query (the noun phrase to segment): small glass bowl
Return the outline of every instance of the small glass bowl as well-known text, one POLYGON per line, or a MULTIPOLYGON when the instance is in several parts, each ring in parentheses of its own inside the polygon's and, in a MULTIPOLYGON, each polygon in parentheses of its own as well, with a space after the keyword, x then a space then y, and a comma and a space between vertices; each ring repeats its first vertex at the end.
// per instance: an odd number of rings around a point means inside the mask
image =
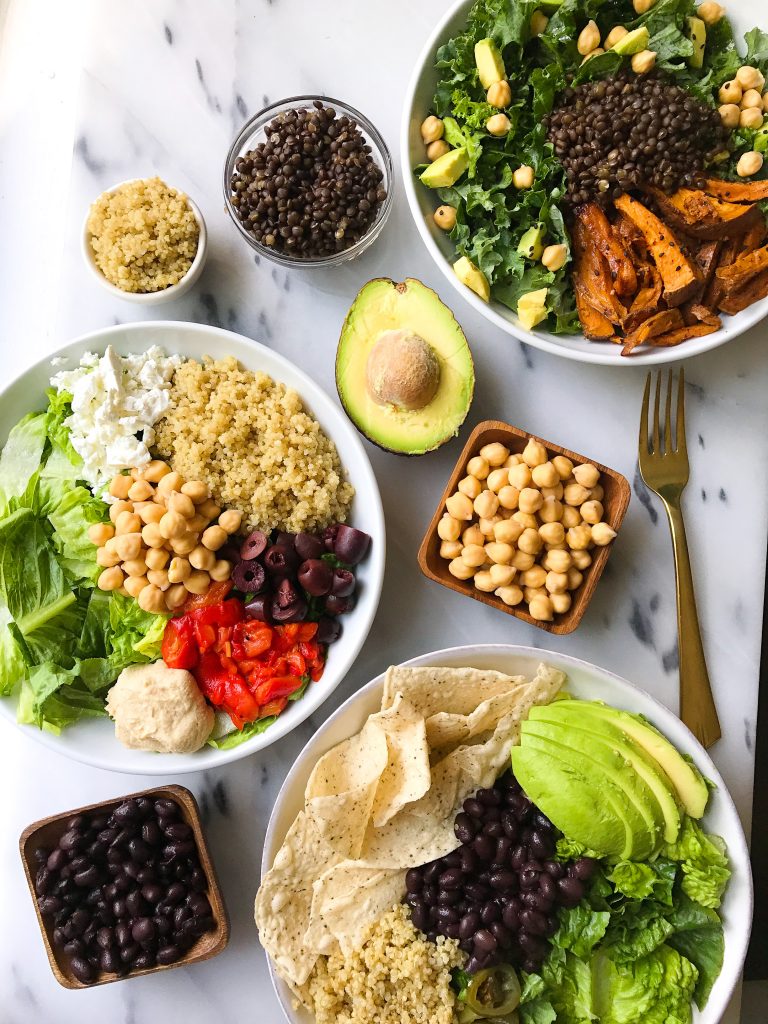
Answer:
POLYGON ((354 259, 366 250, 378 237, 390 213, 393 197, 393 172, 391 156, 385 142, 375 127, 356 109, 338 100, 324 96, 302 95, 284 99, 265 107, 245 124, 232 143, 225 162, 223 177, 223 189, 226 208, 240 234, 252 249, 267 259, 284 267, 335 267, 354 259), (237 159, 266 139, 266 126, 275 116, 292 109, 310 108, 316 99, 328 107, 332 107, 342 116, 346 115, 356 122, 365 141, 371 148, 371 155, 383 174, 382 185, 387 194, 365 236, 346 250, 327 256, 312 258, 303 258, 286 255, 260 243, 245 229, 232 204, 230 184, 237 159))

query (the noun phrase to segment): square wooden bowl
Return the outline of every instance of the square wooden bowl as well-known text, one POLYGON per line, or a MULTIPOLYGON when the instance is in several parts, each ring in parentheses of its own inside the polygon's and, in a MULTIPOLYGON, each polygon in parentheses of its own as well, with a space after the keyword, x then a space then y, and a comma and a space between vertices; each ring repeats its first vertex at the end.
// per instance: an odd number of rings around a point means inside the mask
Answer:
POLYGON ((470 435, 447 484, 418 552, 418 562, 423 575, 435 582, 554 634, 567 634, 574 631, 582 619, 612 549, 612 544, 592 549, 593 562, 583 573, 584 578, 578 589, 572 592, 572 605, 567 613, 556 615, 551 623, 532 618, 523 605, 510 607, 493 594, 477 590, 471 580, 462 581, 450 574, 447 560, 441 557, 439 552, 441 541, 437 533, 437 526, 445 511, 445 502, 457 489, 458 482, 466 475, 467 462, 486 444, 499 441, 508 448, 512 454, 521 454, 530 438, 542 444, 551 456, 564 455, 576 465, 590 462, 601 471, 601 483, 604 489, 604 520, 618 533, 631 497, 630 485, 623 475, 595 461, 505 423, 488 419, 477 425, 470 435))
POLYGON ((108 801, 84 806, 42 819, 26 827, 20 837, 19 846, 26 876, 52 972, 59 983, 68 989, 82 989, 168 970, 210 959, 222 951, 229 941, 229 921, 218 881, 201 825, 198 805, 193 794, 183 786, 168 785, 133 793, 108 801), (110 814, 121 802, 139 797, 170 798, 180 806, 183 821, 192 828, 200 862, 208 883, 207 893, 216 925, 215 929, 202 935, 184 956, 174 963, 136 970, 121 976, 114 973, 100 972, 94 981, 86 984, 78 980, 71 971, 68 957, 52 942, 53 925, 41 915, 34 887, 37 865, 34 859, 34 850, 39 847, 53 848, 66 830, 65 823, 74 816, 85 813, 110 814))

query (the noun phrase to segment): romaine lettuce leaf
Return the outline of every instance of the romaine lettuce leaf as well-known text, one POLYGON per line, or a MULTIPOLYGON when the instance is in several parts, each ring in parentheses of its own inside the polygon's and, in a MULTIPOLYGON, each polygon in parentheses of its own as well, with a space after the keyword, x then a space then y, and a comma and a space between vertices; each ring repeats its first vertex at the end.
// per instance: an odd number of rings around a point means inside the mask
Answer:
POLYGON ((651 897, 670 906, 672 905, 672 891, 678 866, 668 861, 658 860, 650 863, 641 863, 629 861, 619 861, 613 868, 608 878, 618 892, 631 899, 640 900, 651 897))
POLYGON ((13 498, 19 499, 25 492, 39 469, 46 441, 45 415, 41 413, 33 413, 23 418, 11 431, 0 455, 0 513, 5 515, 13 498))
POLYGON ((694 998, 699 1008, 703 1008, 707 1001, 713 985, 721 970, 724 956, 724 939, 722 923, 716 911, 693 901, 681 893, 674 912, 669 919, 674 931, 667 940, 670 945, 694 964, 699 973, 697 984, 694 992, 694 998))
POLYGON ((692 1019, 692 998, 698 975, 697 969, 692 963, 669 946, 663 945, 652 953, 631 963, 616 963, 603 956, 598 957, 594 966, 596 1002, 595 1006, 601 1024, 689 1024, 692 1019))
POLYGON ((579 958, 588 959, 595 946, 603 939, 611 917, 610 912, 601 910, 593 910, 585 900, 577 906, 561 913, 559 927, 553 938, 554 945, 570 950, 579 958))
POLYGON ((725 844, 719 837, 707 835, 695 820, 686 815, 676 843, 666 845, 662 852, 663 857, 679 862, 682 872, 682 890, 691 899, 707 907, 715 909, 720 906, 723 893, 731 874, 725 851, 725 844))

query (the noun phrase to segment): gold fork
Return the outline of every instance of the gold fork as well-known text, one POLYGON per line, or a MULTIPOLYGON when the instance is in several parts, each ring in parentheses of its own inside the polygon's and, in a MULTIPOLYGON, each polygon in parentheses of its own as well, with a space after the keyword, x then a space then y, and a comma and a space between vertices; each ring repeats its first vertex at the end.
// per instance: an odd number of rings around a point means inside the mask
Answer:
POLYGON ((672 417, 673 372, 669 371, 665 408, 665 418, 662 448, 660 430, 661 374, 656 379, 652 432, 649 443, 648 422, 652 374, 647 377, 643 399, 639 437, 639 467, 644 483, 662 499, 669 521, 675 559, 680 689, 680 718, 706 749, 722 736, 710 685, 700 632, 683 517, 681 507, 681 496, 690 476, 685 431, 684 373, 681 367, 678 383, 676 422, 673 442, 672 417))

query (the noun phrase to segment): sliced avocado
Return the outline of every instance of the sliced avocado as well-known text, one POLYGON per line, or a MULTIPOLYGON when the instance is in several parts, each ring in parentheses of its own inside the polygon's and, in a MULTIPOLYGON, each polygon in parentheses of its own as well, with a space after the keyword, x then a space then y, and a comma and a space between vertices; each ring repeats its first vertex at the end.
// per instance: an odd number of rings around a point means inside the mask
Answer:
POLYGON ((667 738, 639 716, 596 702, 582 701, 581 713, 609 719, 629 736, 657 761, 670 780, 685 811, 693 818, 702 818, 709 796, 707 785, 697 768, 682 756, 667 738))
POLYGON ((563 0, 540 0, 539 7, 545 14, 549 15, 555 13, 562 6, 563 0))
POLYGON ((647 49, 650 38, 650 34, 646 25, 629 32, 614 44, 612 50, 623 56, 633 55, 647 49))
POLYGON ((565 730, 583 750, 583 744, 588 743, 595 747, 602 745, 616 752, 629 767, 630 771, 636 773, 650 792, 661 816, 663 837, 666 842, 676 842, 680 827, 680 816, 673 785, 656 760, 652 758, 629 736, 607 719, 597 719, 593 716, 582 716, 579 711, 580 701, 571 701, 566 708, 561 701, 559 707, 542 706, 531 708, 528 721, 556 725, 565 730))
POLYGON ((546 305, 548 290, 545 288, 523 294, 518 301, 517 314, 521 323, 526 329, 530 330, 546 319, 548 312, 546 305))
POLYGON ((364 285, 351 306, 342 329, 336 357, 336 380, 338 393, 347 414, 359 431, 380 448, 402 454, 419 455, 438 447, 457 434, 471 404, 475 381, 472 357, 461 327, 436 293, 414 278, 398 284, 388 279, 375 279, 364 285))
POLYGON ((475 60, 481 84, 486 91, 492 85, 507 78, 502 56, 494 40, 490 38, 479 40, 475 45, 474 50, 475 60))
POLYGON ((540 259, 544 250, 544 241, 546 229, 544 224, 538 223, 525 231, 520 240, 517 251, 526 258, 536 261, 540 259))
POLYGON ((474 263, 464 256, 459 258, 453 265, 454 272, 461 282, 481 297, 484 301, 488 302, 490 298, 490 286, 488 280, 485 275, 474 263))
POLYGON ((694 68, 702 68, 703 66, 707 35, 705 23, 700 17, 690 16, 687 19, 687 34, 693 45, 693 54, 688 57, 688 65, 694 68))
POLYGON ((528 797, 567 837, 605 856, 627 858, 632 848, 631 831, 623 806, 624 795, 614 790, 611 784, 582 774, 576 764, 556 745, 540 741, 534 737, 521 737, 521 745, 512 747, 511 756, 513 773, 528 797))
POLYGON ((464 146, 451 150, 439 157, 428 166, 420 176, 421 182, 431 188, 450 187, 460 178, 469 165, 468 155, 464 146))
POLYGON ((631 859, 644 859, 658 850, 662 838, 663 818, 661 810, 650 789, 618 752, 606 746, 586 740, 575 732, 573 736, 559 724, 526 720, 522 726, 522 742, 535 737, 538 741, 557 746, 559 756, 569 758, 583 775, 594 782, 596 789, 608 783, 621 794, 623 801, 622 805, 632 833, 632 848, 631 859))

